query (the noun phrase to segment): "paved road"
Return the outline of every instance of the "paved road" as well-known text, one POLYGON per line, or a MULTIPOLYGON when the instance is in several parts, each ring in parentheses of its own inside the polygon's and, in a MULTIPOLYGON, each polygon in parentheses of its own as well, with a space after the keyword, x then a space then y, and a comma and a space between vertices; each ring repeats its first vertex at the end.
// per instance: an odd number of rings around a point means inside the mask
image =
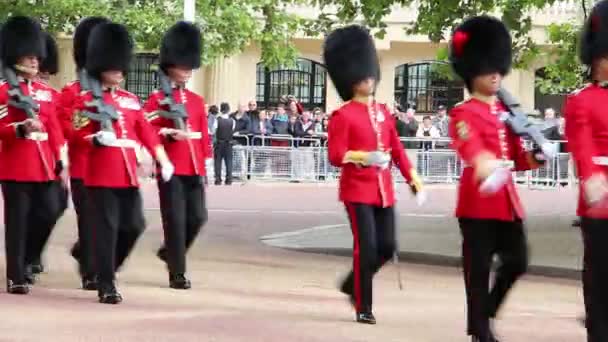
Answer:
MULTIPOLYGON (((343 224, 344 218, 341 207, 335 201, 335 189, 324 186, 255 186, 211 187, 209 193, 210 220, 202 237, 191 250, 189 268, 194 287, 191 291, 182 292, 168 289, 166 271, 153 254, 162 237, 154 187, 147 185, 145 190, 146 214, 149 227, 118 281, 126 301, 118 306, 106 306, 96 303, 94 294, 78 290, 75 266, 66 253, 75 236, 73 213, 66 214, 53 236, 46 258, 49 270, 29 297, 20 297, 0 293, 0 341, 197 341, 241 342, 246 341, 337 341, 464 342, 464 292, 459 268, 401 264, 406 291, 397 290, 395 266, 387 266, 376 280, 375 305, 379 325, 366 327, 352 322, 352 314, 344 298, 335 289, 336 282, 349 267, 350 258, 318 254, 304 253, 272 247, 260 241, 260 236, 326 225, 343 224)), ((574 319, 583 309, 578 281, 528 276, 514 291, 498 324, 498 329, 505 341, 584 341, 584 332, 574 319)), ((402 200, 400 212, 432 215, 449 214, 450 189, 433 190, 434 204, 421 210, 402 200)), ((568 205, 556 205, 545 212, 569 218, 568 205)), ((408 224, 425 225, 424 215, 413 220, 408 224)), ((451 225, 447 216, 443 225, 451 225)), ((0 271, 4 271, 3 256, 0 271)))

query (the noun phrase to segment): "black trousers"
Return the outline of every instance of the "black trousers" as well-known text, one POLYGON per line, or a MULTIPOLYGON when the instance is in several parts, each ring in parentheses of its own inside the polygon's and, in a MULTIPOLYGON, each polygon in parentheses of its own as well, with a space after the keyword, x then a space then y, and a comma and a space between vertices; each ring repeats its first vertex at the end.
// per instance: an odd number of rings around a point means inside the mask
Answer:
POLYGON ((204 188, 201 176, 173 176, 168 182, 158 181, 159 193, 165 242, 167 250, 167 262, 170 274, 184 274, 186 271, 186 252, 192 244, 199 233, 202 227, 207 221, 208 215, 205 203, 205 197, 204 188))
POLYGON ((52 222, 46 223, 51 225, 45 226, 43 221, 39 223, 37 234, 28 234, 27 243, 27 249, 32 251, 32 253, 38 253, 37 256, 32 255, 31 261, 27 264, 41 264, 42 254, 57 222, 62 216, 68 206, 68 191, 61 180, 55 180, 50 183, 51 190, 56 198, 55 200, 57 204, 55 215, 55 218, 52 222))
POLYGON ((395 213, 393 207, 384 208, 364 204, 350 203, 345 203, 346 208, 350 222, 353 236, 353 269, 342 283, 342 291, 351 294, 354 300, 356 312, 372 312, 373 291, 372 286, 374 276, 384 264, 391 259, 395 250, 395 213))
POLYGON ((518 278, 526 272, 528 264, 528 253, 527 240, 522 221, 504 221, 460 218, 459 223, 463 239, 462 250, 463 266, 467 300, 467 332, 484 342, 488 340, 491 332, 489 322, 490 318, 495 317, 506 296, 518 278), (500 264, 496 270, 492 290, 489 289, 490 272, 494 255, 498 257, 500 264))
POLYGON ((83 179, 75 178, 70 179, 71 185, 72 200, 77 217, 78 241, 73 248, 75 256, 77 255, 79 262, 79 271, 82 277, 91 277, 96 274, 95 267, 94 252, 93 225, 90 221, 92 216, 91 209, 87 200, 87 188, 85 187, 83 179))
POLYGON ((226 175, 225 179, 226 183, 232 183, 233 159, 233 146, 232 141, 217 141, 214 146, 214 166, 215 182, 221 182, 221 172, 222 160, 225 164, 226 170, 226 175))
POLYGON ((11 281, 16 284, 25 284, 25 266, 34 262, 39 259, 49 234, 48 230, 55 224, 59 210, 59 203, 56 189, 51 182, 21 182, 7 181, 2 183, 2 190, 4 201, 5 240, 7 281, 11 281))
POLYGON ((138 188, 113 188, 87 187, 87 199, 90 204, 91 212, 91 222, 93 226, 93 239, 95 262, 99 282, 101 286, 112 283, 115 278, 115 269, 118 269, 129 255, 139 237, 145 228, 145 222, 143 214, 142 199, 138 188))
POLYGON ((588 338, 587 342, 601 342, 608 341, 608 269, 605 265, 608 255, 608 219, 600 219, 582 218, 581 225, 583 234, 584 252, 583 277, 583 284, 584 300, 586 312, 586 325, 588 338))

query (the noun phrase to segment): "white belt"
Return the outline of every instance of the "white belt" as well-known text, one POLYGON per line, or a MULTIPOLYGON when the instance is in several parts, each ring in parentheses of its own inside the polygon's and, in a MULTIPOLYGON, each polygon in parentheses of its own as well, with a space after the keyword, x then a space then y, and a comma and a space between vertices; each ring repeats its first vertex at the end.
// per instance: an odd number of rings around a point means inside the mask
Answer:
POLYGON ((133 148, 135 149, 139 147, 136 141, 131 139, 117 139, 111 144, 107 146, 114 147, 133 148))
MULTIPOLYGON (((506 160, 500 159, 495 161, 497 161, 497 166, 501 168, 512 169, 515 167, 515 164, 513 160, 506 160)), ((466 167, 473 167, 473 166, 467 163, 463 166, 466 167)))
POLYGON ((202 139, 202 133, 200 132, 188 132, 187 134, 190 139, 202 139))
POLYGON ((591 158, 594 164, 602 166, 608 166, 608 157, 604 156, 596 156, 591 158))
POLYGON ((47 141, 48 139, 48 133, 46 132, 31 132, 24 137, 27 139, 37 141, 47 141))

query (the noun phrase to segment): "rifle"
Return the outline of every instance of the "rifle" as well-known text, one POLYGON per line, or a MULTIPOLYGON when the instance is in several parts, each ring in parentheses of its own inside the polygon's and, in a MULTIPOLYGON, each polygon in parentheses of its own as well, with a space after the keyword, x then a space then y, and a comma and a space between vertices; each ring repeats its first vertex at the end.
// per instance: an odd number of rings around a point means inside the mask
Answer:
POLYGON ((117 111, 113 106, 106 103, 103 99, 103 93, 100 82, 97 78, 92 77, 83 69, 79 74, 79 78, 82 90, 91 90, 93 97, 93 99, 85 104, 87 108, 96 108, 96 113, 86 110, 82 111, 82 115, 92 120, 100 123, 101 130, 109 132, 114 132, 112 121, 119 118, 117 111))
POLYGON ((164 99, 158 102, 162 106, 167 106, 169 111, 161 110, 159 111, 159 115, 162 117, 173 120, 175 128, 181 130, 185 130, 186 128, 185 120, 187 119, 188 115, 185 107, 183 103, 178 104, 174 101, 173 97, 173 93, 171 83, 167 75, 163 71, 159 69, 158 73, 161 89, 164 94, 164 99))
POLYGON ((545 138, 540 129, 529 121, 520 104, 508 91, 501 87, 497 93, 498 99, 507 107, 508 111, 507 115, 504 118, 506 123, 513 131, 516 135, 526 138, 530 138, 536 145, 540 147, 545 156, 549 159, 555 157, 556 151, 552 144, 545 138))
POLYGON ((16 108, 23 110, 26 114, 28 118, 33 119, 37 119, 38 115, 39 108, 39 104, 30 96, 24 95, 20 87, 20 83, 16 75, 15 71, 11 68, 6 67, 3 71, 6 80, 10 87, 8 92, 9 98, 8 104, 16 108))
MULTIPOLYGON (((31 96, 23 94, 23 93, 20 87, 20 83, 14 70, 9 67, 3 68, 3 73, 9 86, 8 94, 9 98, 8 105, 24 111, 29 119, 38 120, 38 113, 40 109, 39 105, 31 96)), ((34 139, 42 162, 47 172, 51 172, 50 165, 48 162, 39 140, 34 139)))

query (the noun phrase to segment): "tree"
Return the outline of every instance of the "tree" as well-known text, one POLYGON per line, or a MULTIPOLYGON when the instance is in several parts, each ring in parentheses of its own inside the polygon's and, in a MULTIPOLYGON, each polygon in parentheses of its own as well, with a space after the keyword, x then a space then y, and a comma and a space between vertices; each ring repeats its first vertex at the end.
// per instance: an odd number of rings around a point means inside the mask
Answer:
MULTIPOLYGON (((217 57, 234 55, 255 41, 262 46, 262 59, 269 65, 277 65, 296 60, 297 52, 290 40, 295 35, 299 25, 299 19, 286 11, 286 5, 297 3, 294 1, 263 0, 197 0, 197 22, 203 30, 203 49, 202 60, 204 64, 212 63, 217 57), (259 20, 261 15, 265 16, 265 20, 259 20)), ((171 25, 183 17, 183 0, 25 0, 6 0, 0 8, 0 22, 5 21, 9 16, 24 15, 39 18, 45 29, 53 33, 61 32, 71 34, 79 21, 84 17, 95 15, 105 16, 116 22, 125 24, 130 30, 140 50, 157 50, 163 34, 171 25)))
MULTIPOLYGON (((576 33, 580 26, 575 23, 560 25, 552 25, 548 28, 549 40, 556 45, 547 51, 540 50, 530 37, 532 26, 531 11, 553 5, 558 0, 322 0, 197 0, 197 20, 203 31, 203 64, 212 63, 217 57, 233 55, 253 43, 261 47, 261 58, 265 65, 272 67, 294 63, 298 54, 292 40, 298 32, 316 38, 337 26, 354 22, 361 22, 370 27, 378 38, 383 38, 386 33, 387 24, 384 20, 395 6, 417 6, 418 15, 415 21, 404 27, 404 34, 426 34, 432 42, 446 41, 450 31, 466 17, 483 13, 499 13, 513 34, 516 66, 525 67, 536 58, 547 58, 552 61, 545 71, 545 78, 538 82, 542 90, 550 92, 569 90, 580 83, 580 69, 576 60, 576 33), (305 19, 288 10, 296 4, 318 7, 319 15, 314 19, 305 19)), ((91 15, 105 15, 117 22, 125 23, 131 30, 140 49, 156 50, 163 34, 167 28, 182 17, 182 0, 4 0, 0 10, 0 22, 11 15, 24 14, 40 18, 43 24, 49 31, 71 33, 80 18, 91 15)), ((582 10, 587 11, 592 0, 581 0, 582 10)), ((445 60, 447 53, 441 50, 438 55, 445 60)))

